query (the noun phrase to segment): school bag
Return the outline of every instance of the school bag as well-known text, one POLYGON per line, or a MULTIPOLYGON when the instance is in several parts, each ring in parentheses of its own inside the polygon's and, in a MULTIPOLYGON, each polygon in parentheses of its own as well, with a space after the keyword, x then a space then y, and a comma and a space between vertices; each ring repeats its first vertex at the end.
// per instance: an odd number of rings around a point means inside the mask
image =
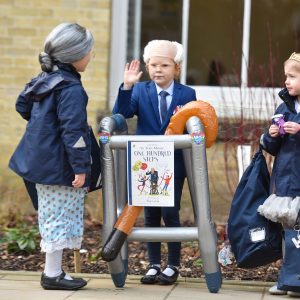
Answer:
POLYGON ((270 181, 270 177, 265 158, 260 147, 258 152, 254 155, 250 164, 245 171, 235 191, 231 205, 228 221, 228 238, 230 242, 232 251, 235 257, 238 267, 245 268, 252 268, 264 265, 276 261, 282 257, 282 252, 281 243, 282 239, 281 234, 281 224, 272 222, 261 215, 256 211, 258 207, 266 200, 269 195, 270 181))
POLYGON ((101 166, 100 149, 99 143, 94 135, 92 128, 93 127, 89 127, 90 131, 91 151, 91 168, 90 181, 90 185, 88 191, 89 192, 91 192, 99 189, 102 188, 101 166))

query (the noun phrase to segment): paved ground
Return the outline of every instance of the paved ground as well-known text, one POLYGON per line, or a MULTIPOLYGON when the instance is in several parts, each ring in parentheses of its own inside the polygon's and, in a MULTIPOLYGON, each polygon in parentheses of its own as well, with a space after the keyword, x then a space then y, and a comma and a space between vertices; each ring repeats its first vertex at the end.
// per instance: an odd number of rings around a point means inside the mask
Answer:
POLYGON ((77 299, 84 300, 92 299, 105 300, 112 300, 116 299, 129 300, 151 300, 190 300, 194 299, 201 300, 211 299, 228 300, 234 299, 247 300, 287 299, 289 296, 272 296, 268 294, 267 290, 273 283, 251 281, 224 281, 221 289, 218 294, 213 294, 208 291, 204 279, 181 278, 176 285, 170 286, 146 286, 140 284, 138 276, 128 276, 124 288, 115 288, 115 287, 109 275, 85 274, 79 275, 89 281, 87 286, 81 290, 77 291, 46 291, 41 288, 39 282, 41 273, 33 272, 0 271, 0 300, 6 300, 73 300, 77 299))

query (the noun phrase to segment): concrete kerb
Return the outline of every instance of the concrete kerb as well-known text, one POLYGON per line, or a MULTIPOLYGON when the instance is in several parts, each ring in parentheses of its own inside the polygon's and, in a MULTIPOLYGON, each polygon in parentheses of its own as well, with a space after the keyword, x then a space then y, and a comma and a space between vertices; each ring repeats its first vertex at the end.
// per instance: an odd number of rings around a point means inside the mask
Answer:
MULTIPOLYGON (((222 287, 229 287, 236 286, 240 288, 245 287, 270 287, 276 283, 272 282, 257 281, 243 280, 231 280, 223 279, 222 287)), ((28 276, 40 277, 42 273, 31 271, 14 271, 0 270, 0 280, 6 280, 7 276, 30 277, 28 276)), ((82 277, 88 279, 111 279, 110 274, 105 274, 83 273, 69 273, 77 277, 82 277)), ((179 277, 178 282, 198 283, 207 284, 204 278, 179 277)), ((141 277, 140 275, 128 275, 126 281, 139 281, 141 277)))

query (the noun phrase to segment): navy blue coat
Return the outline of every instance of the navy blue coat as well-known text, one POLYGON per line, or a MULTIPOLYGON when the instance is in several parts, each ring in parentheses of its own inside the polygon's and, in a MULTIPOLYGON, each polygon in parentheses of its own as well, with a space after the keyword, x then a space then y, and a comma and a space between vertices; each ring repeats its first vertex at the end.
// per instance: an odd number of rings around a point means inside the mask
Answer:
MULTIPOLYGON (((138 116, 136 134, 139 135, 163 135, 177 106, 182 106, 191 101, 196 100, 196 95, 195 90, 187 86, 181 84, 175 81, 172 100, 167 113, 167 116, 163 124, 161 124, 158 106, 158 99, 156 87, 154 81, 137 82, 131 90, 122 90, 122 86, 120 87, 117 99, 112 112, 121 114, 126 118, 130 118, 135 115, 138 116)), ((175 150, 175 177, 185 177, 185 172, 181 150, 179 151, 175 150)))
MULTIPOLYGON (((264 134, 261 143, 264 150, 276 157, 274 163, 271 180, 272 184, 272 188, 271 192, 276 194, 278 196, 289 196, 291 197, 300 196, 300 131, 296 134, 286 134, 282 137, 272 138, 268 133, 264 134)), ((279 93, 280 98, 285 102, 280 104, 276 110, 275 114, 284 114, 284 121, 290 121, 300 123, 300 112, 298 115, 295 109, 295 103, 294 105, 295 97, 289 96, 287 89, 283 89, 279 93)))
POLYGON ((43 184, 71 186, 74 179, 74 175, 83 173, 87 174, 87 180, 84 186, 88 186, 88 179, 90 172, 90 140, 86 108, 88 101, 87 95, 81 84, 80 75, 73 66, 65 64, 60 64, 58 70, 50 73, 42 73, 27 84, 19 96, 16 103, 16 109, 24 119, 28 120, 25 133, 10 160, 9 167, 19 175, 30 182, 43 184))

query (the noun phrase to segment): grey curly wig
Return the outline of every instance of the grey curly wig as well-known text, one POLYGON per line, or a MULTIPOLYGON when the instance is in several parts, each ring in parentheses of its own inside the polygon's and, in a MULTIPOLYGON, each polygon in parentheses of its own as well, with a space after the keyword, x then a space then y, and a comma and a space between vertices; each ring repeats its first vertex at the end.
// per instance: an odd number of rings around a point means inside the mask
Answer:
POLYGON ((67 63, 72 63, 77 61, 81 59, 92 49, 94 42, 93 36, 90 31, 83 27, 75 23, 62 23, 54 28, 47 37, 44 44, 44 52, 39 53, 39 61, 41 65, 41 69, 46 72, 51 72, 56 62, 67 63))

